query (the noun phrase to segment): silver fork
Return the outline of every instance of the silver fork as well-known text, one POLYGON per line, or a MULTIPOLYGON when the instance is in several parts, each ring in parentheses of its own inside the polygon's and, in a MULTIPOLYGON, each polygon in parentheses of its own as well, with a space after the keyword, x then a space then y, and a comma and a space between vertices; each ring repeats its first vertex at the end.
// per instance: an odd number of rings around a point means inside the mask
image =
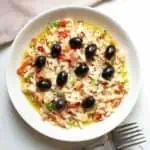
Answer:
POLYGON ((108 137, 107 141, 105 140, 104 144, 97 142, 88 146, 85 147, 81 150, 92 150, 97 147, 101 147, 103 146, 105 150, 111 150, 109 149, 116 150, 120 150, 135 146, 139 145, 147 141, 144 135, 142 130, 139 126, 138 123, 134 122, 133 123, 129 123, 124 125, 122 125, 113 130, 109 135, 106 136, 108 137))
POLYGON ((131 147, 137 145, 141 144, 147 141, 146 140, 146 139, 144 135, 142 130, 136 122, 132 122, 134 123, 130 123, 128 124, 122 125, 118 127, 113 131, 112 132, 112 140, 116 148, 116 150, 119 150, 131 147))

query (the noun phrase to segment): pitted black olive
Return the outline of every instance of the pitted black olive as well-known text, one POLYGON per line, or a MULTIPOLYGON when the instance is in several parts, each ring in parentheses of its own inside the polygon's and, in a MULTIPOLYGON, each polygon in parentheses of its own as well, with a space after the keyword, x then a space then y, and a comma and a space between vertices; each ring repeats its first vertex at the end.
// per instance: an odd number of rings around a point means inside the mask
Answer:
POLYGON ((63 71, 59 73, 56 80, 58 86, 63 86, 67 81, 68 80, 68 76, 67 72, 63 71))
POLYGON ((62 97, 58 98, 55 102, 55 109, 59 111, 59 110, 63 110, 64 109, 66 105, 66 101, 65 98, 62 97))
POLYGON ((83 42, 82 38, 78 37, 73 37, 75 38, 71 38, 69 42, 71 48, 74 49, 78 49, 82 47, 83 43, 83 42))
POLYGON ((87 46, 85 50, 85 54, 87 59, 91 59, 95 56, 97 48, 96 44, 91 44, 87 46))
POLYGON ((51 88, 51 84, 52 85, 50 80, 46 79, 43 79, 41 80, 36 83, 36 86, 41 90, 47 90, 51 88))
POLYGON ((106 69, 105 67, 102 73, 102 77, 107 80, 110 80, 113 76, 115 72, 114 66, 113 68, 110 64, 108 67, 107 65, 106 69))
POLYGON ((55 43, 57 44, 52 45, 51 50, 51 56, 54 58, 58 58, 56 57, 60 56, 61 52, 61 45, 59 43, 55 43))
POLYGON ((109 61, 115 54, 116 50, 115 46, 111 45, 109 45, 106 49, 104 56, 105 54, 105 59, 106 57, 109 61))
POLYGON ((79 65, 75 70, 75 74, 80 77, 85 77, 89 70, 89 68, 87 64, 85 63, 80 63, 79 65))
POLYGON ((82 107, 86 109, 91 108, 95 105, 95 100, 93 96, 88 96, 90 97, 86 97, 83 101, 81 105, 82 107))
POLYGON ((35 65, 37 68, 41 68, 45 65, 46 61, 46 57, 44 56, 38 56, 35 61, 35 65))

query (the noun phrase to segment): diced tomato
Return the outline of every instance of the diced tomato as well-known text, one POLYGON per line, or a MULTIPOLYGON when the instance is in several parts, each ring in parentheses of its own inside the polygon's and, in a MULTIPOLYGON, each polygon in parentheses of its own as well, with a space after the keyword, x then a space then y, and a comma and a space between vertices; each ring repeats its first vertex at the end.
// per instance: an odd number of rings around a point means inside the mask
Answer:
POLYGON ((50 113, 49 115, 51 120, 54 121, 58 120, 57 119, 55 115, 50 113))
POLYGON ((120 99, 116 99, 112 101, 112 106, 115 108, 120 105, 121 101, 120 99))
POLYGON ((77 60, 77 59, 72 53, 70 56, 70 61, 72 66, 74 66, 76 64, 77 60))
POLYGON ((124 87, 122 83, 117 82, 115 86, 116 86, 115 90, 113 91, 117 94, 119 94, 124 91, 124 87))
POLYGON ((64 31, 60 31, 58 32, 59 34, 59 38, 62 39, 63 39, 69 36, 69 31, 65 30, 64 31))
POLYGON ((38 51, 43 52, 44 50, 43 46, 38 46, 37 49, 38 51))
MULTIPOLYGON (((37 50, 42 53, 43 56, 48 56, 49 54, 49 53, 45 51, 44 47, 40 46, 39 47, 38 45, 37 50)), ((40 54, 38 53, 37 53, 35 54, 37 58, 40 54)))
POLYGON ((17 69, 17 73, 20 75, 24 73, 26 69, 26 65, 23 64, 22 66, 17 69))
POLYGON ((121 91, 125 90, 124 89, 124 88, 123 84, 119 83, 121 84, 118 83, 118 87, 120 90, 121 91))
POLYGON ((66 20, 62 20, 61 22, 60 20, 60 26, 62 27, 66 27, 66 25, 70 22, 66 20))
POLYGON ((70 103, 68 104, 68 108, 76 108, 80 106, 80 102, 75 102, 77 103, 70 103))
POLYGON ((85 92, 83 88, 83 84, 80 82, 76 82, 75 87, 75 91, 76 89, 79 93, 80 92, 81 95, 84 95, 85 92))
POLYGON ((57 59, 61 61, 66 61, 70 63, 70 65, 75 65, 77 61, 77 59, 72 53, 68 54, 68 53, 65 55, 63 54, 57 59))
POLYGON ((70 59, 65 55, 62 54, 62 55, 58 57, 58 61, 65 61, 70 63, 70 59))
POLYGON ((32 60, 29 58, 27 58, 17 70, 17 72, 20 76, 21 75, 27 71, 27 66, 31 65, 32 64, 32 60))
POLYGON ((36 69, 35 78, 37 81, 41 79, 43 79, 44 73, 43 75, 43 70, 36 69))
POLYGON ((101 120, 102 116, 100 113, 96 112, 92 114, 93 119, 96 121, 97 121, 101 120))

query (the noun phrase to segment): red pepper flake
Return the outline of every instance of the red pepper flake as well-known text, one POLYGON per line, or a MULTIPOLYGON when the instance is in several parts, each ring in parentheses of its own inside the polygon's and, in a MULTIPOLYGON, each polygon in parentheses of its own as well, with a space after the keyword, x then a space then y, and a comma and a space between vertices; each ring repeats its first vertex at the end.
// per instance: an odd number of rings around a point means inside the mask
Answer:
POLYGON ((62 20, 61 22, 60 20, 60 26, 62 27, 66 27, 66 25, 70 22, 66 20, 62 20))
POLYGON ((38 51, 43 52, 44 52, 44 50, 43 46, 38 46, 37 49, 38 51))

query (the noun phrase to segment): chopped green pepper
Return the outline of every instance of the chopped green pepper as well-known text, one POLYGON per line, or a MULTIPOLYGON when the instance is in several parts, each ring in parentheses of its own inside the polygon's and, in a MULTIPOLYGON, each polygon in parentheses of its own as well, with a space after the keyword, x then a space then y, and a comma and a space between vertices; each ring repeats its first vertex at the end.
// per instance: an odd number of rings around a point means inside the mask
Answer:
POLYGON ((30 72, 26 78, 28 81, 31 77, 32 78, 34 73, 32 71, 31 74, 30 72))
POLYGON ((58 22, 51 22, 49 23, 48 24, 48 25, 50 28, 55 27, 59 27, 60 25, 60 23, 58 22))
POLYGON ((106 36, 107 34, 107 30, 104 30, 103 36, 106 36))
POLYGON ((47 109, 51 110, 54 109, 55 109, 55 104, 51 102, 46 104, 47 109))
POLYGON ((96 85, 97 81, 96 83, 96 80, 92 79, 90 83, 90 84, 92 87, 96 85))

